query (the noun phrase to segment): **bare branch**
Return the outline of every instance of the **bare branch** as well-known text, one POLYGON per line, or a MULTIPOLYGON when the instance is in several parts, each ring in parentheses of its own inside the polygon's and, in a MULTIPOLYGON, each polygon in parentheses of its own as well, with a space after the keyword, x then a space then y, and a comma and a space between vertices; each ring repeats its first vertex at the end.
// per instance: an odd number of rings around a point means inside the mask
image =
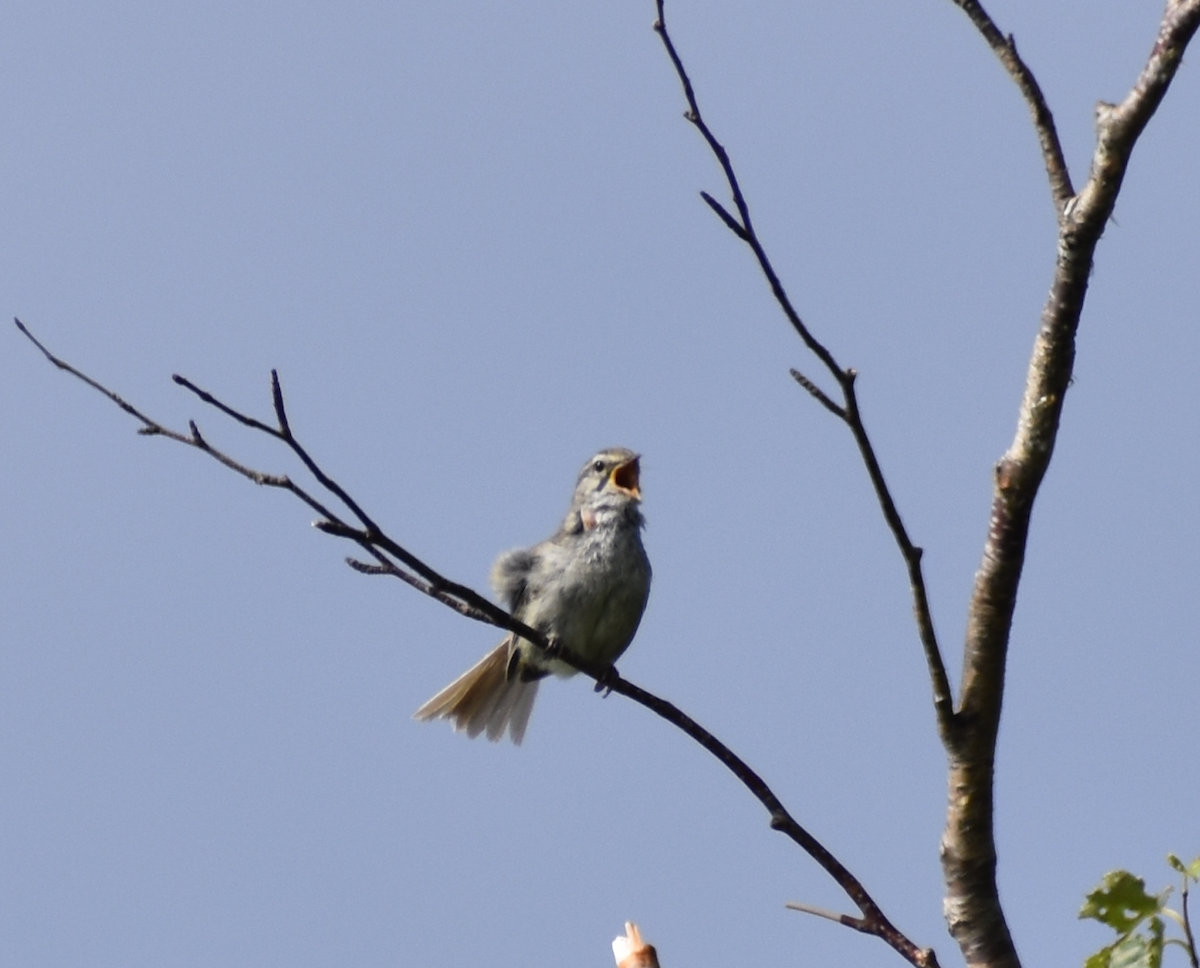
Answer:
POLYGON ((204 402, 247 427, 257 430, 286 443, 322 485, 339 499, 365 527, 369 534, 379 531, 374 523, 337 483, 326 477, 315 464, 290 431, 281 387, 277 372, 272 369, 271 374, 272 400, 278 426, 273 428, 225 404, 186 378, 177 374, 172 377, 175 383, 186 388, 204 402))
MULTIPOLYGON (((874 933, 866 919, 855 917, 799 902, 786 902, 785 907, 789 909, 826 919, 857 931, 870 934, 874 933)), ((932 949, 926 949, 918 953, 921 964, 930 965, 936 965, 936 955, 932 949)))
POLYGON ((823 908, 806 904, 801 902, 790 902, 785 902, 785 908, 823 918, 856 930, 860 930, 862 919, 823 908))
POLYGON ((936 637, 921 568, 922 551, 909 538, 887 486, 859 410, 853 369, 843 369, 802 323, 758 239, 729 156, 703 120, 693 86, 665 27, 664 0, 656 0, 658 19, 655 25, 681 83, 689 107, 685 117, 699 130, 724 171, 740 221, 706 194, 704 199, 730 229, 751 248, 786 318, 838 382, 845 402, 839 407, 810 380, 792 370, 796 382, 851 428, 886 519, 908 568, 914 611, 930 674, 939 731, 950 762, 950 802, 942 848, 948 924, 969 965, 1011 968, 1019 964, 999 900, 995 879, 993 770, 1008 641, 1034 498, 1050 459, 1073 366, 1074 342, 1096 245, 1113 210, 1133 146, 1165 94, 1200 19, 1200 0, 1168 0, 1155 48, 1132 90, 1120 105, 1102 104, 1097 109, 1098 138, 1089 179, 1078 195, 1074 193, 1052 115, 1033 74, 1018 54, 1013 37, 1003 35, 977 0, 952 0, 967 14, 1016 83, 1031 111, 1059 221, 1057 269, 1034 349, 1015 441, 998 465, 989 533, 970 606, 960 707, 956 710, 936 637))
POLYGON ((284 439, 283 435, 277 430, 225 404, 206 391, 197 386, 185 377, 178 374, 172 374, 172 381, 190 391, 205 403, 211 406, 232 419, 243 425, 279 439, 284 439))
POLYGON ((809 331, 792 305, 772 265, 756 235, 747 203, 727 152, 708 127, 701 114, 691 81, 666 28, 664 0, 656 0, 657 16, 654 28, 659 35, 683 88, 688 107, 684 117, 699 130, 724 172, 740 221, 736 220, 707 193, 701 195, 733 232, 751 247, 783 311, 808 348, 819 358, 835 377, 840 378, 840 368, 830 353, 809 331))
POLYGON ((1014 36, 1002 33, 978 0, 951 0, 954 4, 962 9, 984 38, 1019 89, 1028 106, 1041 149, 1056 213, 1061 215, 1074 193, 1070 177, 1052 114, 1036 79, 1017 51, 1014 36))
POLYGON ((700 191, 701 197, 722 220, 727 227, 740 239, 749 242, 749 236, 745 228, 717 201, 706 191, 700 191))
MULTIPOLYGON (((14 318, 14 322, 21 333, 27 337, 54 366, 71 374, 107 397, 120 408, 143 424, 142 433, 149 435, 155 434, 172 435, 165 428, 145 416, 139 411, 116 394, 64 361, 52 354, 28 329, 19 318, 14 318)), ((176 435, 176 439, 186 443, 187 440, 176 435)))
POLYGON ((840 419, 845 421, 847 417, 845 409, 834 402, 814 383, 794 368, 790 368, 789 372, 792 377, 823 406, 840 419))
POLYGON ((1055 274, 1035 341, 1013 442, 996 466, 989 528, 969 607, 959 711, 948 742, 950 801, 942 844, 942 861, 948 892, 945 903, 948 924, 969 965, 1014 966, 1019 964, 1003 915, 996 884, 993 778, 996 739, 1002 709, 1007 652, 1034 502, 1052 456, 1073 368, 1076 336, 1097 244, 1110 218, 1135 142, 1161 101, 1200 22, 1200 0, 1169 0, 1153 51, 1129 95, 1118 105, 1101 104, 1097 111, 1097 140, 1089 180, 1061 211, 1055 274))
POLYGON ((1200 956, 1198 956, 1196 940, 1193 932, 1189 910, 1189 877, 1185 871, 1181 893, 1181 920, 1186 942, 1185 946, 1192 968, 1200 968, 1200 956))
POLYGON ((936 718, 940 734, 944 737, 953 727, 953 706, 951 689, 936 637, 922 569, 923 550, 911 541, 890 493, 860 413, 855 384, 857 372, 850 368, 842 385, 845 397, 846 421, 856 441, 882 511, 898 545, 907 568, 914 613, 931 680, 936 718))
POLYGON ((703 198, 733 233, 750 247, 782 311, 811 352, 824 364, 841 388, 845 405, 839 406, 810 380, 792 369, 792 377, 824 407, 847 424, 858 446, 886 521, 899 548, 906 566, 918 630, 931 681, 935 713, 940 734, 947 735, 952 728, 953 708, 952 695, 935 631, 921 564, 922 552, 910 539, 887 485, 858 407, 855 389, 856 371, 840 366, 829 350, 813 336, 793 306, 754 228, 747 203, 728 154, 703 119, 692 82, 673 43, 666 25, 664 0, 656 0, 657 19, 654 25, 680 81, 689 108, 684 117, 699 130, 722 168, 740 221, 735 219, 707 193, 702 192, 703 198))
POLYGON ((329 477, 303 449, 289 427, 278 375, 272 371, 272 398, 279 427, 274 428, 234 409, 181 376, 173 379, 205 402, 245 426, 285 442, 324 487, 350 508, 363 527, 351 526, 285 476, 267 474, 248 468, 206 443, 193 420, 190 435, 178 433, 140 413, 107 388, 50 353, 18 320, 17 325, 51 362, 92 386, 141 422, 145 431, 194 447, 256 483, 289 491, 321 516, 314 526, 324 533, 352 541, 374 559, 375 565, 347 558, 349 567, 369 575, 391 575, 469 618, 510 631, 559 658, 596 681, 600 688, 629 697, 684 732, 720 761, 768 811, 771 827, 785 834, 813 858, 834 879, 864 914, 857 929, 880 937, 920 968, 938 968, 934 953, 918 948, 893 926, 860 882, 815 838, 794 819, 764 780, 730 749, 675 705, 620 677, 615 668, 589 662, 520 621, 473 590, 448 580, 381 531, 336 481, 329 477))
POLYGON ((750 791, 769 812, 771 827, 785 834, 810 855, 835 881, 858 907, 863 915, 854 926, 857 930, 880 938, 918 968, 937 968, 938 963, 933 949, 921 949, 894 926, 858 880, 821 844, 794 819, 759 775, 709 732, 672 704, 616 676, 613 681, 604 683, 613 691, 633 699, 685 732, 726 766, 750 791))

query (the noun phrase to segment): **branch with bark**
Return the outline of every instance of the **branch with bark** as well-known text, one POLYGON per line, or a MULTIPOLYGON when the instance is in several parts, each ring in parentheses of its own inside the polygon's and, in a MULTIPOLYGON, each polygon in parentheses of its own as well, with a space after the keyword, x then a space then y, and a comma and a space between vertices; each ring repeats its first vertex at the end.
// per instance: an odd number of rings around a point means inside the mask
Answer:
MULTIPOLYGON (((947 923, 968 965, 1017 968, 1019 962, 998 895, 993 818, 995 752, 1003 695, 1007 651, 1034 501, 1051 458, 1074 362, 1074 343, 1097 244, 1114 207, 1134 145, 1163 98, 1200 23, 1200 0, 1168 0, 1151 57, 1122 103, 1097 105, 1097 142, 1087 183, 1075 194, 1051 112, 1033 72, 1018 54, 1014 37, 1003 34, 978 0, 951 0, 965 12, 1013 80, 1028 105, 1039 142, 1059 225, 1055 275, 1034 345, 1014 441, 997 464, 988 533, 969 606, 960 696, 955 704, 935 632, 921 565, 922 550, 911 541, 888 489, 860 412, 855 390, 856 370, 842 367, 800 318, 762 244, 728 153, 702 117, 693 84, 666 27, 664 0, 658 0, 655 27, 681 84, 687 105, 684 117, 697 128, 725 174, 734 213, 705 191, 700 195, 730 231, 751 250, 785 318, 838 385, 840 403, 798 370, 790 370, 796 381, 826 409, 846 424, 858 447, 881 508, 907 568, 916 623, 931 680, 936 724, 948 759, 949 801, 941 848, 947 923)), ((830 912, 794 903, 793 908, 837 920, 830 912)))
MULTIPOLYGON (((996 465, 988 531, 969 606, 962 679, 956 700, 937 638, 922 566, 922 550, 910 537, 886 481, 860 409, 855 368, 843 366, 800 316, 759 238, 729 154, 704 120, 691 79, 666 27, 664 0, 658 0, 655 28, 683 88, 687 120, 696 127, 722 168, 730 194, 728 204, 703 191, 700 196, 734 235, 750 249, 786 319, 827 375, 820 377, 832 390, 794 368, 791 376, 822 407, 844 423, 853 438, 907 572, 915 621, 930 681, 936 726, 948 759, 949 802, 942 844, 946 918, 968 965, 1014 968, 1019 964, 997 891, 993 775, 1008 646, 1034 502, 1051 459, 1074 362, 1074 344, 1096 247, 1112 212, 1136 141, 1161 102, 1200 23, 1200 0, 1168 0, 1155 45, 1131 92, 1118 104, 1101 103, 1096 110, 1097 141, 1087 181, 1075 192, 1051 112, 1033 73, 1018 53, 1014 38, 1001 31, 977 0, 951 0, 963 10, 1014 81, 1029 108, 1058 221, 1055 274, 1034 346, 1013 442, 996 465)), ((620 677, 615 668, 594 666, 570 652, 570 643, 553 643, 477 592, 442 575, 387 534, 345 488, 323 470, 292 432, 277 373, 271 378, 273 424, 238 411, 182 376, 174 381, 229 419, 281 442, 316 480, 320 490, 247 466, 211 444, 192 420, 186 432, 168 428, 49 351, 18 319, 17 326, 54 365, 87 383, 140 423, 139 434, 163 437, 196 449, 254 483, 287 491, 317 514, 316 528, 354 544, 363 554, 346 562, 361 573, 393 576, 468 618, 516 633, 594 679, 598 688, 624 695, 676 726, 718 759, 767 810, 771 824, 809 854, 845 892, 860 913, 853 916, 797 903, 788 906, 881 938, 914 966, 937 966, 936 955, 899 932, 858 879, 796 821, 761 777, 740 757, 675 705, 620 677)))
POLYGON ((595 680, 597 690, 626 696, 681 730, 721 762, 768 811, 770 827, 784 834, 814 859, 833 878, 859 910, 860 916, 838 915, 840 923, 882 939, 918 968, 938 968, 934 951, 919 947, 894 926, 859 880, 793 817, 767 783, 735 752, 675 705, 621 677, 614 666, 598 666, 571 652, 569 642, 552 641, 469 587, 448 579, 389 536, 353 497, 315 461, 291 430, 278 373, 271 372, 271 394, 275 426, 235 409, 185 377, 174 374, 173 381, 222 414, 245 427, 281 442, 295 455, 323 489, 345 508, 341 513, 287 476, 256 470, 212 445, 202 434, 195 420, 189 421, 187 434, 170 428, 143 413, 113 391, 53 353, 17 318, 15 324, 54 366, 87 383, 140 423, 140 435, 161 437, 197 449, 239 475, 259 485, 287 491, 320 516, 313 525, 323 532, 355 543, 371 561, 347 557, 347 565, 364 574, 392 576, 468 618, 515 633, 595 680))

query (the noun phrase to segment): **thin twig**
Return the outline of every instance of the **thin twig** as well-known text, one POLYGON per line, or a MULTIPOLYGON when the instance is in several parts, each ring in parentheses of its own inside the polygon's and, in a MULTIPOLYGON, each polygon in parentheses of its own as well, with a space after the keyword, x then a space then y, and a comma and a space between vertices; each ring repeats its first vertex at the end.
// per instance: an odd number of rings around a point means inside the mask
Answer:
MULTIPOLYGON (((171 435, 169 431, 143 414, 116 394, 66 362, 53 355, 28 329, 19 318, 14 318, 14 322, 21 333, 27 337, 54 366, 71 374, 107 397, 119 407, 143 424, 143 430, 156 434, 171 435)), ((175 434, 175 438, 187 444, 187 439, 175 434)))
POLYGON ((714 736, 671 703, 653 695, 625 680, 614 676, 613 681, 603 683, 613 691, 633 699, 685 732, 718 759, 741 781, 768 811, 772 828, 785 834, 813 858, 828 873, 860 910, 864 916, 850 926, 864 933, 878 937, 918 968, 939 968, 934 950, 920 948, 895 927, 858 879, 802 826, 794 819, 759 775, 714 736))
POLYGON ((746 200, 728 153, 704 121, 691 80, 666 27, 664 0, 656 0, 657 19, 654 25, 681 84, 688 107, 684 117, 699 130, 724 172, 734 206, 740 217, 736 219, 708 193, 702 192, 702 197, 733 233, 750 247, 782 311, 808 348, 825 366, 837 382, 845 403, 840 407, 812 381, 794 369, 790 371, 794 379, 824 407, 847 424, 858 446, 886 521, 899 548, 906 566, 918 630, 931 682, 936 720, 940 734, 945 738, 954 731, 953 698, 935 630, 922 568, 922 550, 913 543, 907 532, 886 482, 858 406, 855 388, 856 370, 841 367, 828 348, 818 341, 801 319, 785 290, 755 230, 746 200))
POLYGON ((684 116, 702 135, 724 172, 739 219, 735 219, 707 193, 701 193, 704 199, 722 219, 729 228, 753 250, 777 300, 791 324, 806 345, 822 362, 836 379, 840 380, 842 371, 827 348, 814 337, 792 305, 781 282, 757 237, 746 200, 726 149, 721 144, 703 119, 690 78, 666 28, 664 0, 656 0, 657 19, 653 27, 659 36, 680 80, 688 106, 684 116))
POLYGON ((276 370, 271 370, 272 400, 278 426, 274 428, 227 405, 183 376, 176 374, 171 377, 175 383, 187 389, 204 402, 236 421, 252 429, 258 430, 286 443, 324 487, 336 495, 351 511, 369 532, 377 530, 375 525, 349 496, 337 484, 322 475, 307 453, 291 433, 286 413, 282 391, 276 370))
POLYGON ((944 738, 953 733, 956 727, 952 691, 936 637, 922 569, 923 549, 912 542, 898 512, 862 419, 856 392, 856 371, 849 369, 844 385, 846 421, 858 446, 881 509, 899 547, 908 572, 914 615, 932 683, 935 713, 940 733, 944 738))
POLYGON ((832 921, 851 928, 859 929, 862 919, 827 909, 798 902, 789 901, 784 904, 786 909, 808 914, 832 921))
POLYGON ((1200 968, 1200 954, 1197 950, 1196 940, 1192 929, 1189 911, 1189 878, 1185 870, 1181 894, 1182 923, 1186 941, 1186 949, 1192 968, 1200 968))
POLYGON ((796 369, 792 368, 788 371, 792 377, 823 406, 840 419, 846 421, 846 410, 831 399, 814 383, 796 369))
POLYGON ((1017 51, 1015 39, 1012 34, 1004 36, 978 0, 950 0, 963 10, 991 48, 1020 91, 1028 106, 1042 152, 1053 203, 1057 213, 1061 216, 1075 193, 1051 111, 1036 79, 1017 51))
POLYGON ((603 688, 628 697, 683 731, 721 762, 768 811, 771 827, 785 834, 820 864, 864 913, 858 929, 882 938, 920 968, 938 968, 933 952, 918 948, 893 926, 860 882, 815 838, 794 819, 764 780, 728 747, 673 704, 620 677, 615 668, 589 662, 520 621, 473 590, 450 581, 385 534, 336 481, 329 477, 303 448, 290 429, 278 376, 272 371, 272 396, 278 427, 274 428, 235 409, 183 377, 175 376, 175 382, 238 423, 286 443, 325 488, 348 507, 363 526, 355 528, 284 475, 270 475, 247 467, 206 442, 193 420, 189 435, 175 432, 138 411, 101 384, 49 352, 18 319, 18 328, 37 346, 51 363, 79 378, 139 420, 147 431, 195 448, 256 483, 289 491, 320 515, 315 525, 322 532, 354 542, 376 561, 373 565, 348 557, 347 564, 355 570, 368 575, 391 575, 469 618, 510 631, 539 646, 595 680, 603 688), (401 560, 411 571, 396 563, 401 560))
POLYGON ((742 241, 749 242, 750 238, 749 234, 735 218, 715 199, 705 191, 701 191, 700 194, 702 198, 732 232, 742 241))

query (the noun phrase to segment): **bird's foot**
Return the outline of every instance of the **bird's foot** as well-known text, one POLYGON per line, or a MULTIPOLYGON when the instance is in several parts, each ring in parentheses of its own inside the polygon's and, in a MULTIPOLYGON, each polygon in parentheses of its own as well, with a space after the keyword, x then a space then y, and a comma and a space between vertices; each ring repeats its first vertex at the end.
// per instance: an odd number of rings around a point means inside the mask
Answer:
POLYGON ((603 697, 607 697, 612 691, 620 677, 619 673, 615 665, 610 665, 597 679, 593 690, 598 693, 603 693, 603 697))
POLYGON ((564 651, 564 646, 559 636, 547 635, 547 646, 541 650, 545 656, 550 659, 561 659, 564 651))

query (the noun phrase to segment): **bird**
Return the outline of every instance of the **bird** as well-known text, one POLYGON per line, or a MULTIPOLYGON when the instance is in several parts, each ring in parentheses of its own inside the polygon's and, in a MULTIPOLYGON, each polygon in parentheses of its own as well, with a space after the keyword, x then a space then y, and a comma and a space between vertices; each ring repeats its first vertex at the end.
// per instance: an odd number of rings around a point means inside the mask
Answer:
MULTIPOLYGON (((652 571, 640 537, 645 523, 641 512, 640 455, 625 448, 607 448, 596 453, 580 470, 570 507, 559 529, 549 538, 529 548, 504 552, 490 570, 493 589, 514 617, 576 655, 598 665, 609 666, 626 651, 636 632, 648 600, 652 571)), ((485 732, 490 741, 499 741, 507 731, 514 745, 522 743, 540 681, 551 673, 568 678, 578 670, 512 632, 483 659, 419 708, 413 718, 419 721, 446 719, 473 738, 485 732)))

